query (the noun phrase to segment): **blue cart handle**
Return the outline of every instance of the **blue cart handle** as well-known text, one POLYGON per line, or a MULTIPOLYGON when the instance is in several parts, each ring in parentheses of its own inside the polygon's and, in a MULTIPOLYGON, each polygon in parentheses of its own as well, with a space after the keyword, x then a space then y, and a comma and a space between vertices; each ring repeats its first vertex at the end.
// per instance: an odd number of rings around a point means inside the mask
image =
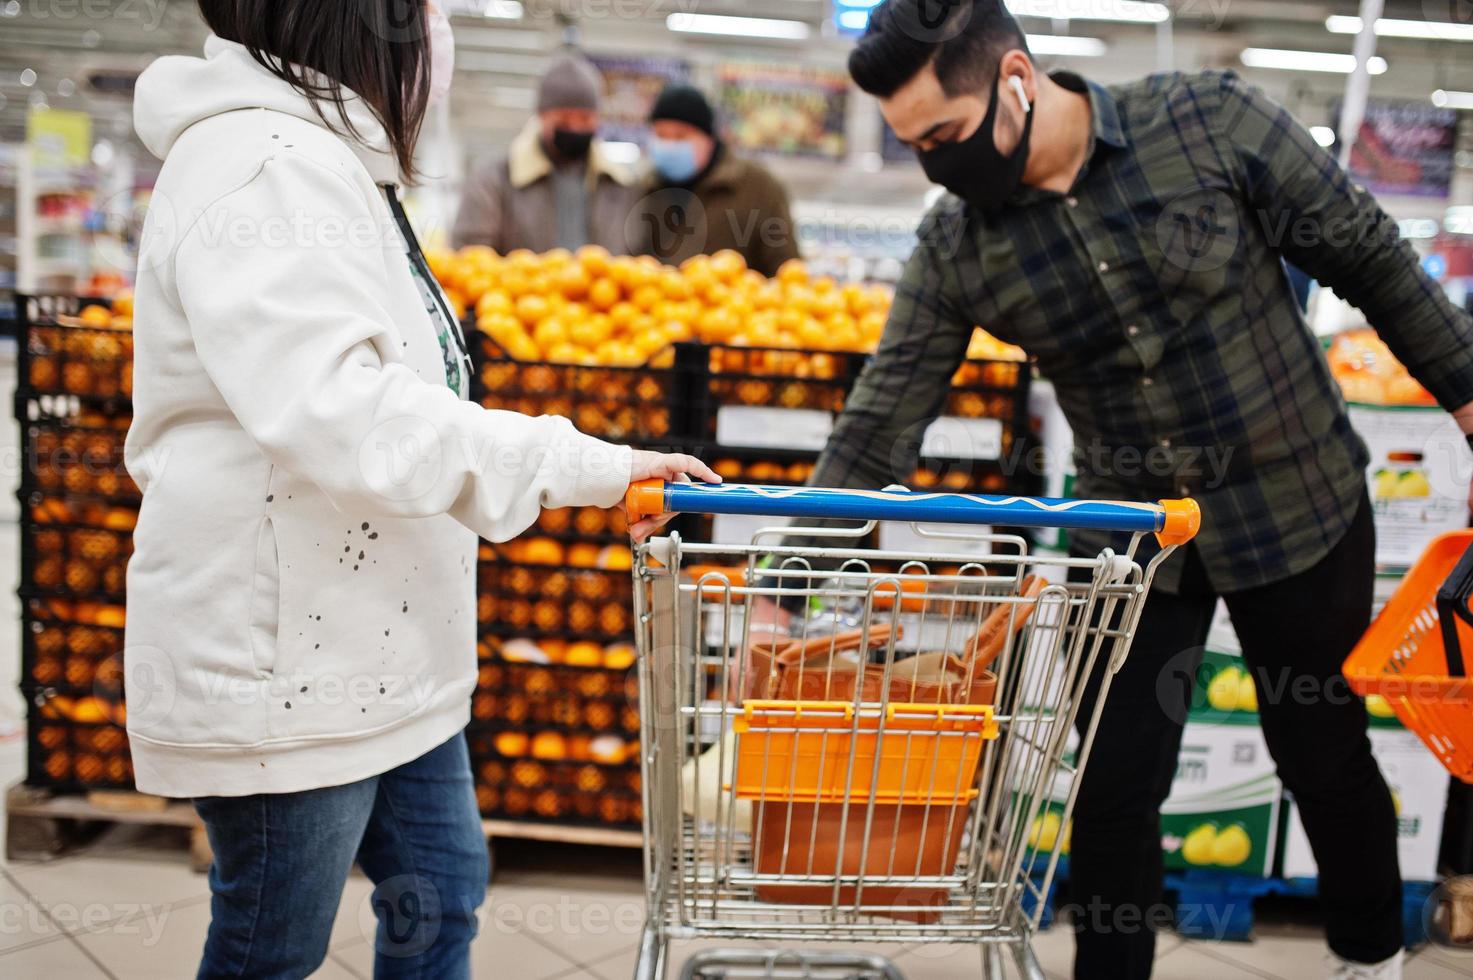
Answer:
POLYGON ((662 513, 695 513, 947 523, 1154 532, 1162 547, 1182 544, 1194 538, 1200 527, 1200 508, 1192 498, 1162 500, 1157 503, 1125 502, 901 490, 865 490, 737 484, 683 483, 654 479, 633 483, 626 496, 626 509, 631 520, 662 513))

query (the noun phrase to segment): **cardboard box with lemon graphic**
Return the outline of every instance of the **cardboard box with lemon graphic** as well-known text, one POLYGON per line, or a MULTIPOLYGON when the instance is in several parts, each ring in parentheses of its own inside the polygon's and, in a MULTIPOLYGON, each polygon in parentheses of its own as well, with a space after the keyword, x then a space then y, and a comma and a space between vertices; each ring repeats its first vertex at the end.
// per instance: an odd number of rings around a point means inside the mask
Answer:
MULTIPOLYGON (((1262 876, 1272 872, 1279 827, 1281 788, 1253 712, 1215 712, 1190 718, 1185 728, 1176 776, 1161 814, 1162 842, 1166 868, 1208 868, 1262 876)), ((1061 819, 1066 786, 1061 779, 1037 814, 1027 805, 1021 811, 1032 814, 1028 831, 1028 844, 1048 850, 1057 842, 1063 855, 1068 856, 1072 827, 1061 819)))
POLYGON ((1218 675, 1231 680, 1232 692, 1226 680, 1219 683, 1218 698, 1225 704, 1230 693, 1234 708, 1194 714, 1185 725, 1176 774, 1161 815, 1163 856, 1167 869, 1215 869, 1250 875, 1266 876, 1272 872, 1278 833, 1282 789, 1253 711, 1236 709, 1242 677, 1239 667, 1228 665, 1218 675))
POLYGON ((1349 411, 1352 424, 1365 441, 1371 457, 1367 472, 1377 531, 1376 558, 1378 565, 1404 567, 1413 563, 1436 534, 1465 527, 1469 486, 1466 444, 1452 420, 1437 407, 1351 405, 1349 411))

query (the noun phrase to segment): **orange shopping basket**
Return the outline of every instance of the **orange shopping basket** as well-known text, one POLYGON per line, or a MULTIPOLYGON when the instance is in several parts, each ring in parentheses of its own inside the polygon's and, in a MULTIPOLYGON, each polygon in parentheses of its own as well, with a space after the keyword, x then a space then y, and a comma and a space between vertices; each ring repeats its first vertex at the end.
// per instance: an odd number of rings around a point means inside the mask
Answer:
POLYGON ((1465 673, 1465 651, 1473 654, 1473 613, 1468 606, 1473 580, 1473 529, 1442 534, 1429 545, 1347 660, 1343 669, 1352 689, 1363 696, 1382 695, 1404 725, 1420 737, 1451 773, 1466 782, 1473 782, 1473 690, 1465 673))

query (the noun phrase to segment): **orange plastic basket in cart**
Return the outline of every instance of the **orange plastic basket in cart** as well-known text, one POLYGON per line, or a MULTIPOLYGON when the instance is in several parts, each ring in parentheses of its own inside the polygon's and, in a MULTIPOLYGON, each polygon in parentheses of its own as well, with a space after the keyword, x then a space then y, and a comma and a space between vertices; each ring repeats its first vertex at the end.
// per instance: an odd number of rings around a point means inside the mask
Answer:
POLYGON ((975 776, 983 742, 997 737, 998 728, 991 706, 892 703, 882 709, 846 701, 749 701, 744 703, 742 716, 735 720, 738 748, 734 790, 739 798, 769 801, 918 803, 966 802, 976 795, 975 776))
POLYGON ((1347 660, 1343 670, 1353 690, 1362 695, 1381 695, 1404 725, 1419 736, 1452 774, 1466 782, 1473 782, 1473 687, 1466 676, 1465 657, 1473 655, 1473 613, 1468 606, 1473 584, 1473 529, 1442 534, 1429 545, 1347 660))

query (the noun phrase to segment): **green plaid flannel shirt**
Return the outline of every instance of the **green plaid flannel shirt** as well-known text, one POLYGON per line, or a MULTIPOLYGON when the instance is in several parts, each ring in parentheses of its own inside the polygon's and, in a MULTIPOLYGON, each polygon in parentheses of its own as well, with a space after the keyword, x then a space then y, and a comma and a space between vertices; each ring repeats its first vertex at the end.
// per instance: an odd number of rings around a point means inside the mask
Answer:
MULTIPOLYGON (((1062 72, 1054 80, 1089 97, 1094 121, 1086 162, 1067 195, 1022 187, 998 215, 984 218, 948 194, 923 218, 878 350, 859 378, 811 480, 814 485, 879 486, 907 480, 925 427, 937 416, 975 324, 1026 350, 1053 385, 1074 434, 1077 496, 1139 500, 1191 495, 1201 503, 1204 524, 1195 544, 1215 591, 1230 592, 1279 581, 1315 565, 1341 539, 1362 500, 1368 458, 1321 350, 1298 307, 1281 260, 1290 261, 1360 309, 1400 359, 1449 411, 1473 400, 1473 323, 1424 272, 1394 223, 1285 109, 1229 71, 1163 74, 1108 89, 1062 72)), ((1124 543, 1106 532, 1076 532, 1072 539, 1085 552, 1124 543)), ((1179 553, 1158 573, 1158 586, 1175 592, 1183 556, 1179 553)))

